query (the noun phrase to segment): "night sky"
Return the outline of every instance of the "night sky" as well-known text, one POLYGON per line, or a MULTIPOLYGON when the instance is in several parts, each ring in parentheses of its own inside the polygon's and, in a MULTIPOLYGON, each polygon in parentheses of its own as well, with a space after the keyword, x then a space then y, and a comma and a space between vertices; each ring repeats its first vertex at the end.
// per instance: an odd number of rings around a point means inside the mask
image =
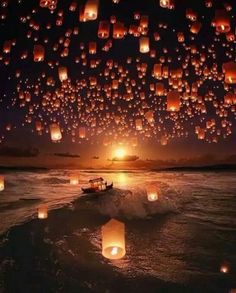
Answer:
MULTIPOLYGON (((175 9, 161 8, 158 0, 124 0, 116 1, 100 0, 96 20, 82 22, 79 16, 86 5, 86 1, 58 1, 55 11, 40 6, 40 1, 15 0, 1 1, 0 44, 0 164, 58 165, 109 166, 114 154, 114 149, 121 147, 125 148, 128 155, 137 155, 141 161, 127 163, 139 167, 160 165, 174 159, 180 164, 231 162, 235 161, 235 116, 236 102, 235 83, 225 81, 227 73, 223 71, 223 64, 235 61, 235 22, 236 3, 229 1, 175 0, 175 9), (215 18, 219 11, 230 24, 230 31, 218 33, 216 28, 222 20, 215 18), (99 22, 108 21, 110 28, 109 37, 105 39, 98 38, 99 22), (122 22, 126 31, 122 39, 116 39, 113 34, 114 21, 122 22), (42 62, 34 62, 34 45, 41 45, 45 48, 42 62), (177 97, 179 109, 168 110, 168 96, 172 91, 177 97), (51 124, 57 125, 62 137, 61 141, 53 142, 51 136, 51 124), (140 53, 140 40, 144 37, 149 38, 148 53, 140 53), (57 72, 62 67, 67 67, 67 77, 63 82, 57 72), (155 75, 154 68, 156 64, 161 64, 162 71, 161 75, 155 75), (196 33, 190 28, 199 23, 202 29, 196 33), (96 52, 90 52, 91 42, 96 43, 96 52), (158 86, 164 89, 158 93, 158 86), (40 131, 35 127, 40 123, 40 131), (143 21, 148 15, 148 22, 143 21), (167 69, 167 77, 163 74, 167 69), (190 19, 192 14, 196 19, 190 19), (114 87, 114 80, 118 85, 114 87), (180 34, 184 39, 180 40, 180 34)), ((236 76, 235 67, 231 74, 236 76)))

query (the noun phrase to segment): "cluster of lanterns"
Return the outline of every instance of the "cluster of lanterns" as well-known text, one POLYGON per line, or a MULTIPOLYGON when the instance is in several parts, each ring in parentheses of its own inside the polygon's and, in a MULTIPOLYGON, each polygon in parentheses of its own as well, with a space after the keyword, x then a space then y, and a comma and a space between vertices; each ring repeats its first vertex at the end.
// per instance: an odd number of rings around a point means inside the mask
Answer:
MULTIPOLYGON (((174 0, 159 0, 154 8, 159 14, 159 22, 146 13, 134 9, 132 18, 122 21, 122 10, 119 10, 120 0, 110 1, 111 8, 114 4, 118 14, 103 19, 101 12, 104 7, 100 0, 85 0, 80 6, 75 0, 65 7, 56 0, 40 0, 37 6, 26 14, 19 15, 18 38, 5 39, 2 43, 2 53, 0 53, 0 64, 8 77, 7 92, 1 92, 2 103, 7 103, 7 109, 21 113, 19 121, 7 119, 0 127, 0 143, 11 132, 23 127, 29 128, 38 135, 50 135, 52 142, 61 142, 65 135, 69 135, 72 142, 95 141, 106 145, 113 141, 130 140, 130 144, 144 140, 155 139, 163 145, 167 145, 172 139, 189 137, 192 133, 197 139, 212 143, 224 139, 232 134, 236 110, 236 93, 235 26, 232 4, 222 2, 216 6, 212 0, 202 0, 202 13, 209 16, 209 10, 213 16, 208 23, 200 13, 189 6, 178 7, 174 0), (161 16, 163 9, 171 14, 184 15, 180 22, 186 27, 173 27, 172 22, 166 23, 161 16), (83 39, 83 32, 87 27, 93 32, 83 39), (48 13, 46 23, 40 21, 42 13, 48 13), (31 66, 31 73, 24 71, 25 66, 31 66), (209 122, 212 118, 216 122, 209 128, 209 122), (207 39, 199 37, 200 33, 207 34, 207 39), (122 56, 117 51, 117 47, 121 48, 122 56), (12 94, 8 95, 11 88, 12 94)), ((8 10, 12 4, 4 1, 1 14, 2 30, 6 29, 13 20, 8 10)), ((19 1, 19 14, 24 4, 19 1)))

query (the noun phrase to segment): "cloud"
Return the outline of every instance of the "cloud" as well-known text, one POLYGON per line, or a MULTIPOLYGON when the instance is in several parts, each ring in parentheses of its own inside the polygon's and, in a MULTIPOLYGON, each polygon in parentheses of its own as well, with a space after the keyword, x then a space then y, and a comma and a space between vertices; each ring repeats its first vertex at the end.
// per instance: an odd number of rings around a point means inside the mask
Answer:
POLYGON ((132 155, 127 155, 122 158, 115 157, 110 160, 111 161, 127 162, 133 161, 137 161, 139 158, 138 156, 132 155))
POLYGON ((3 157, 35 157, 39 155, 39 150, 36 148, 28 148, 24 149, 15 147, 3 147, 1 148, 0 149, 0 156, 3 157))
POLYGON ((80 155, 76 154, 68 153, 69 152, 65 153, 54 153, 54 156, 62 157, 71 158, 80 158, 80 155))

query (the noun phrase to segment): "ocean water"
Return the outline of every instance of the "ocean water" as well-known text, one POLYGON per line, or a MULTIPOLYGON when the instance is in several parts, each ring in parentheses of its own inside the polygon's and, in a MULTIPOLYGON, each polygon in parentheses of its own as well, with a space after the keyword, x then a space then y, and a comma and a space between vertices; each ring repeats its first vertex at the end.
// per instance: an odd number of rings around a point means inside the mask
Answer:
POLYGON ((7 292, 154 292, 230 292, 236 287, 236 187, 235 172, 162 172, 135 171, 131 172, 113 171, 47 170, 49 171, 19 172, 5 172, 6 188, 0 195, 0 230, 1 234, 0 255, 0 287, 7 292), (101 256, 101 227, 112 218, 116 218, 125 223, 126 239, 126 256, 120 261, 110 261, 101 256), (81 187, 87 184, 88 180, 99 176, 114 184, 114 189, 99 197, 88 196, 81 194, 81 187), (150 184, 156 186, 161 192, 157 202, 148 202, 146 189, 150 184), (37 220, 37 208, 45 203, 49 209, 49 216, 46 221, 37 220), (75 174, 79 176, 79 185, 73 186, 69 184, 69 177, 75 174), (221 272, 222 267, 227 267, 228 273, 221 272))

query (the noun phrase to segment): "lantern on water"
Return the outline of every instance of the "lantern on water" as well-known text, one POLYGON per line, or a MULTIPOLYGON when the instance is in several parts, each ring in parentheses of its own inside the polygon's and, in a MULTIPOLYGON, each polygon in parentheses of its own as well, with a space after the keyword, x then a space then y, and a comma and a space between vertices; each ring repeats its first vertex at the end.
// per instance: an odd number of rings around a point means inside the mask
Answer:
POLYGON ((45 50, 43 46, 41 45, 36 45, 35 44, 33 53, 34 57, 34 62, 39 62, 44 61, 45 50))
POLYGON ((124 223, 121 222, 114 219, 112 219, 102 227, 102 255, 106 258, 113 260, 115 260, 120 259, 124 257, 126 253, 125 246, 125 227, 124 223))
POLYGON ((142 53, 148 53, 150 49, 149 46, 149 38, 147 37, 141 37, 139 41, 140 51, 142 53))
POLYGON ((62 82, 68 79, 68 76, 67 67, 60 66, 58 69, 58 73, 60 81, 62 82))
POLYGON ((180 109, 180 96, 178 91, 170 91, 169 93, 168 91, 167 98, 167 111, 176 112, 174 111, 179 111, 180 109))
POLYGON ((231 61, 231 62, 224 63, 222 68, 225 75, 225 82, 229 84, 235 84, 236 82, 236 63, 231 61))
POLYGON ((3 191, 5 187, 4 176, 0 176, 0 191, 3 191))
POLYGON ((79 180, 78 176, 71 176, 70 181, 70 185, 78 185, 79 184, 79 180))
POLYGON ((87 0, 86 4, 85 5, 84 11, 84 15, 87 21, 88 20, 96 20, 97 18, 98 12, 99 0, 87 0))
POLYGON ((159 199, 159 195, 156 187, 152 186, 148 188, 147 191, 147 197, 148 201, 152 201, 150 202, 157 201, 159 199))
POLYGON ((58 124, 54 123, 50 125, 50 129, 51 139, 53 142, 57 142, 61 140, 62 138, 62 132, 61 134, 60 126, 58 124))
POLYGON ((44 219, 48 218, 48 210, 47 206, 42 206, 38 208, 38 219, 44 219))

